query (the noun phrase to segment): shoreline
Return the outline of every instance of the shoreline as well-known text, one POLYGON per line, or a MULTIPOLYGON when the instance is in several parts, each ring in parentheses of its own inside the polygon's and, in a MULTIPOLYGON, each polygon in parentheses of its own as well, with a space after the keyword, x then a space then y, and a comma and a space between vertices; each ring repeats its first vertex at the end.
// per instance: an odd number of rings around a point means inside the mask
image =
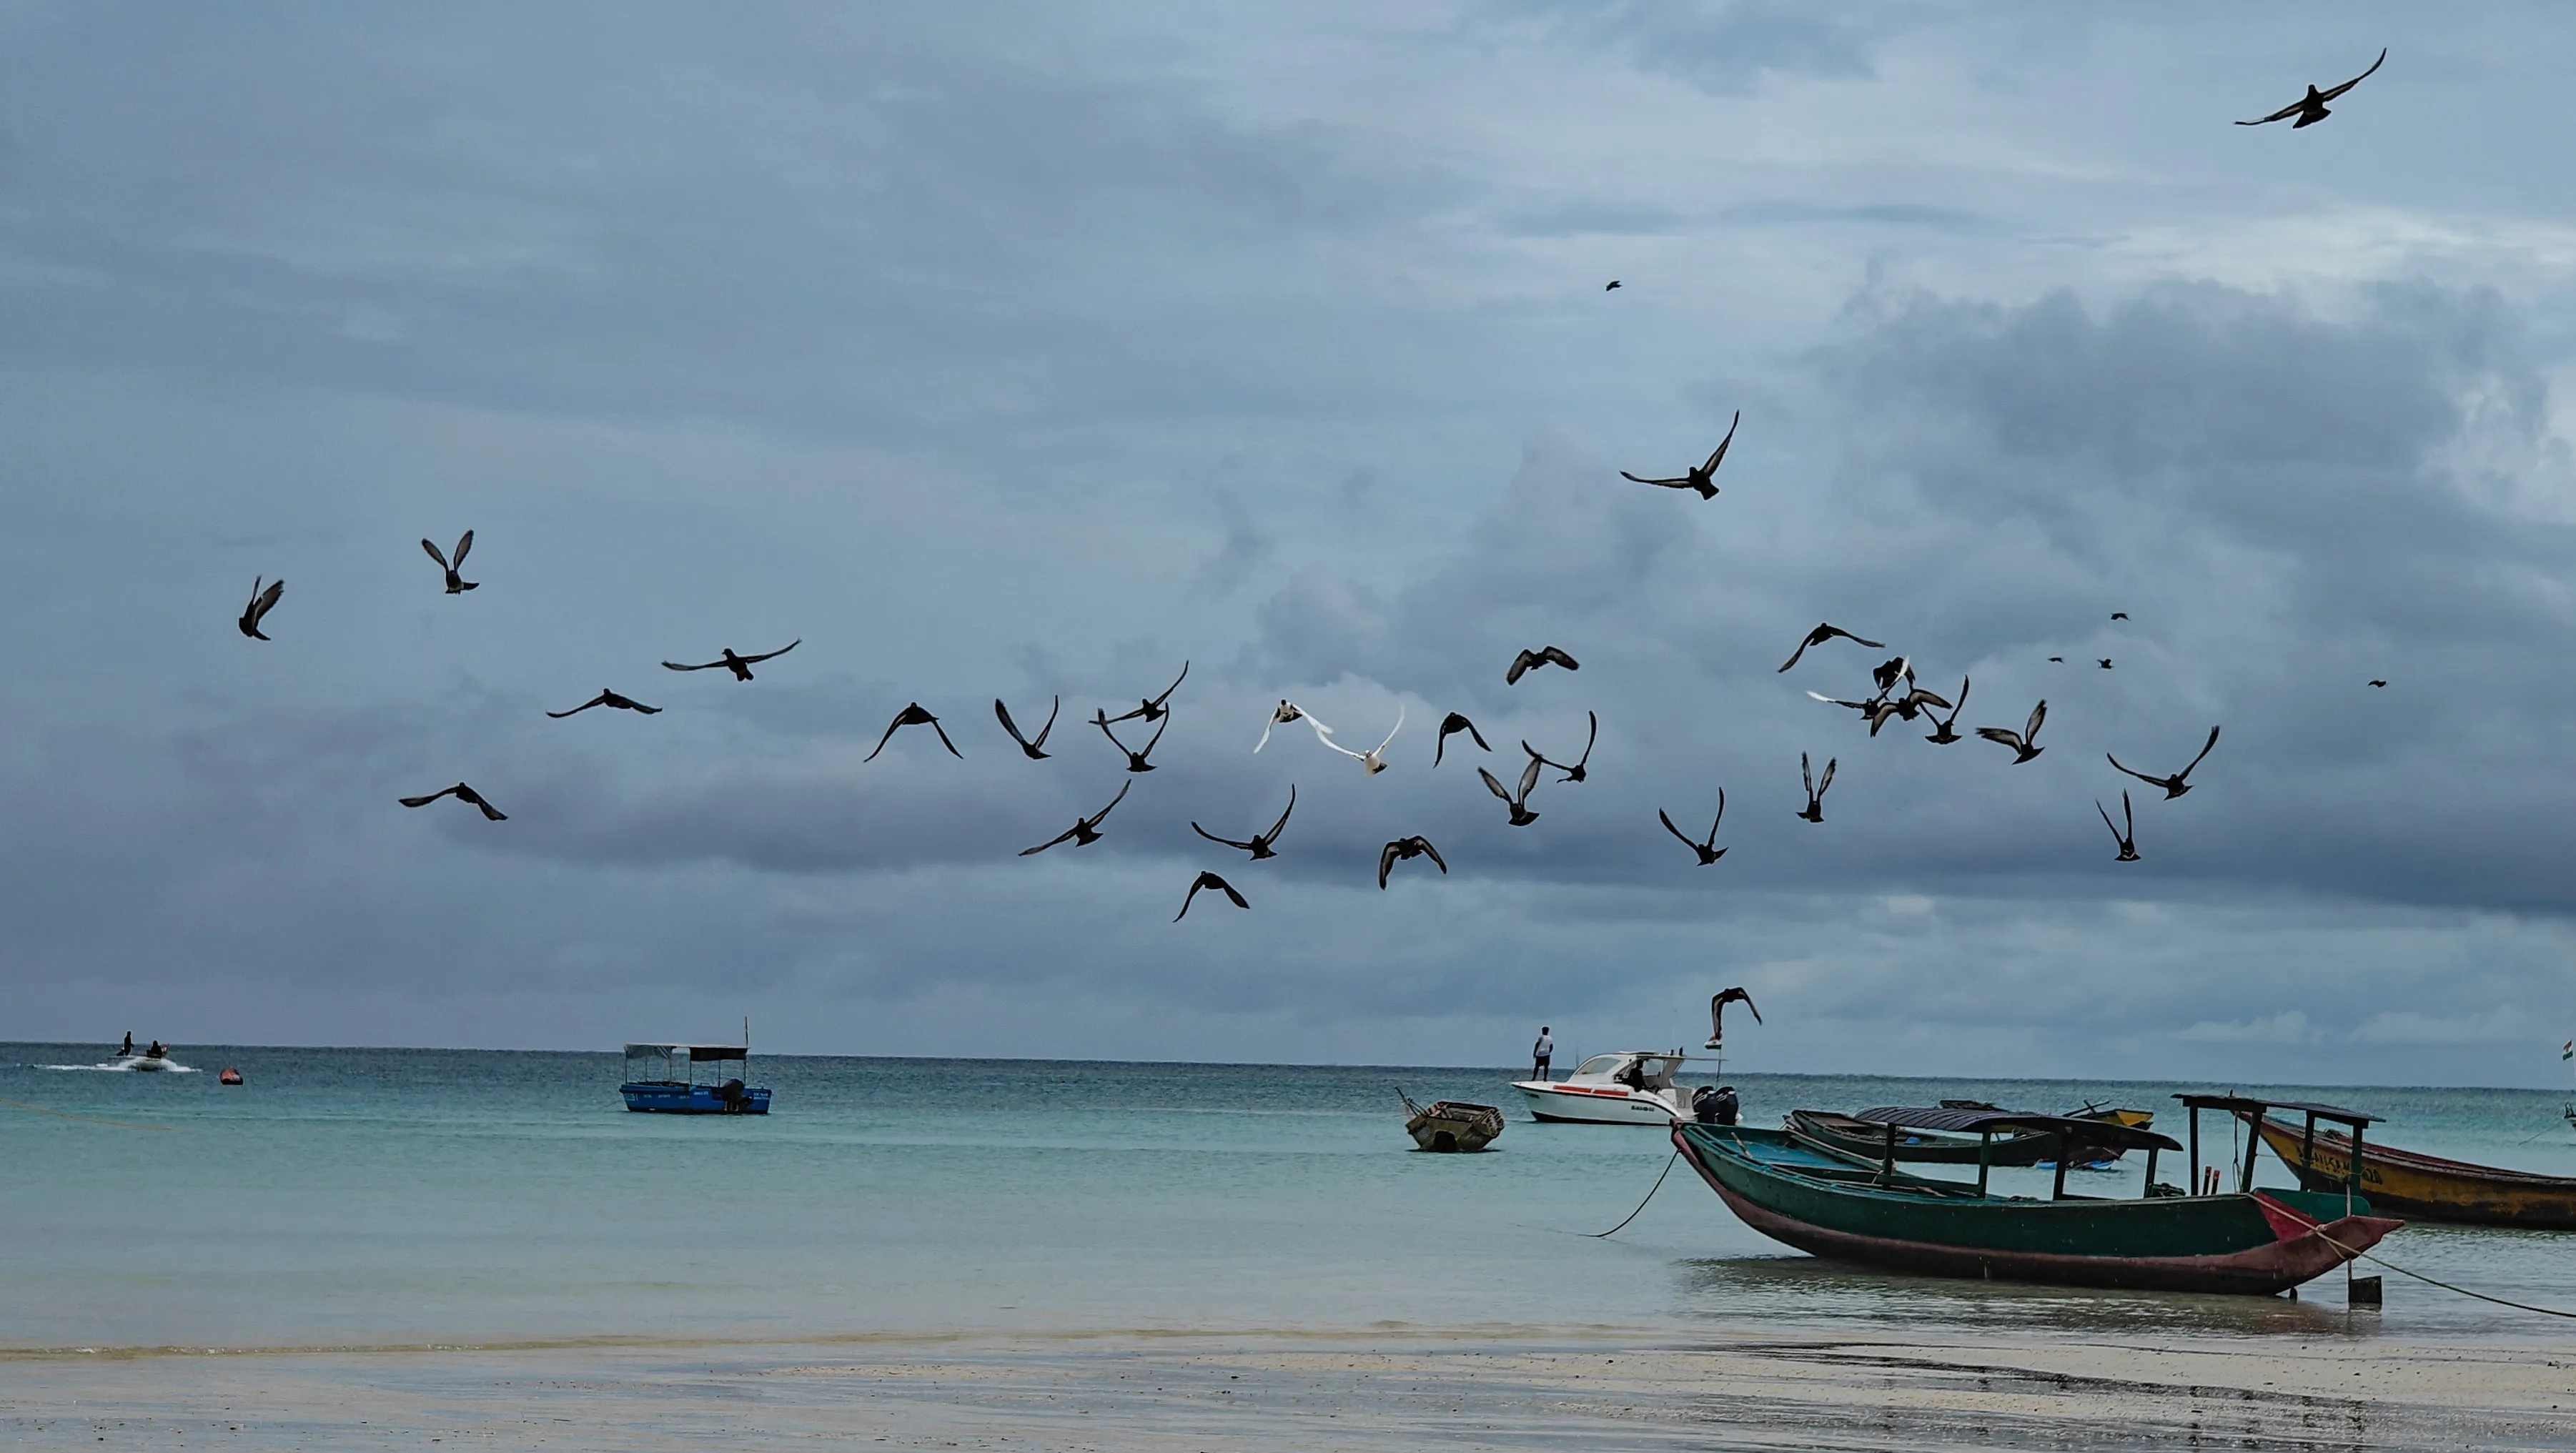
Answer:
POLYGON ((2576 1447, 2576 1353, 2537 1338, 2081 1336, 1965 1336, 1888 1331, 1794 1338, 1746 1327, 1688 1339, 1583 1329, 1516 1329, 1510 1337, 1428 1328, 1348 1331, 877 1334, 833 1340, 105 1355, 54 1353, 0 1357, 0 1425, 11 1448, 138 1446, 177 1436, 198 1447, 379 1448, 463 1441, 490 1448, 763 1448, 837 1437, 909 1446, 1045 1448, 1609 1448, 1670 1443, 1720 1447, 2171 1447, 2198 1439, 2241 1447, 2576 1447))

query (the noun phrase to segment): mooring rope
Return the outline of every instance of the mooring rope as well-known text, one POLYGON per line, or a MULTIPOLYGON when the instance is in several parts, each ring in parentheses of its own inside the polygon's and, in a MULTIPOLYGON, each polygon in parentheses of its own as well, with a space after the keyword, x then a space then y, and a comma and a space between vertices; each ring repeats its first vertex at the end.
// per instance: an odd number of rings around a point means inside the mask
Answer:
POLYGON ((2471 1298, 2537 1314, 2576 1320, 2576 1313, 2526 1304, 2469 1289, 2398 1265, 2367 1251, 2347 1246, 2325 1233, 2323 1224, 2290 1207, 2276 1201, 2272 1202, 2305 1223, 2319 1239, 2354 1258, 2366 1260, 2400 1274, 2471 1298))
POLYGON ((1605 1238, 1624 1228, 1640 1215, 1664 1182, 1681 1152, 1676 1149, 1647 1195, 1629 1215, 1616 1225, 1601 1233, 1580 1233, 1591 1239, 1605 1238))
POLYGON ((109 1120, 63 1112, 0 1097, 0 1104, 32 1112, 81 1122, 125 1128, 158 1131, 175 1131, 176 1127, 109 1120))

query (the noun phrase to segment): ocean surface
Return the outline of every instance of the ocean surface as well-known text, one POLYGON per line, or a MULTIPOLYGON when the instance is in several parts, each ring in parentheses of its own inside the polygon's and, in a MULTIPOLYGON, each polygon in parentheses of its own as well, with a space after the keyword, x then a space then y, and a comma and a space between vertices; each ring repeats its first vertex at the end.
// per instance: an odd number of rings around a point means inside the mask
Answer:
MULTIPOLYGON (((1521 1336, 1600 1331, 1675 1338, 1718 1327, 2044 1327, 2227 1334, 2521 1336, 2565 1326, 2391 1276, 2383 1313, 2348 1313, 2332 1277, 2302 1301, 2082 1292, 1888 1276, 1820 1262, 1749 1232, 1683 1167, 1629 1227, 1594 1240, 1645 1200, 1671 1153, 1653 1130, 1533 1124, 1497 1069, 759 1057, 751 1077, 776 1093, 767 1118, 667 1117, 624 1112, 619 1054, 180 1046, 173 1055, 198 1073, 117 1073, 107 1047, 0 1043, 0 1349, 334 1347, 825 1338, 874 1334, 1428 1331, 1521 1336), (1489 1154, 1416 1153, 1403 1132, 1399 1087, 1417 1097, 1504 1104, 1513 1122, 1489 1154)), ((2411 1149, 2576 1175, 2576 1143, 2556 1094, 2504 1090, 2256 1087, 2387 1116, 2375 1134, 2411 1149)), ((1838 1109, 1966 1096, 2043 1110, 2095 1101, 2151 1108, 2182 1139, 2171 1093, 2200 1085, 1739 1075, 1748 1123, 1770 1125, 1793 1106, 1838 1109)), ((2419 1224, 2380 1248, 2398 1264, 2513 1299, 2576 1310, 2576 1238, 2419 1224)), ((2089 1193, 2135 1193, 2135 1164, 2074 1178, 2089 1193)), ((1998 1172, 1998 1183, 2046 1193, 2047 1171, 1998 1172)), ((2267 1151, 2258 1184, 2290 1183, 2267 1151)))

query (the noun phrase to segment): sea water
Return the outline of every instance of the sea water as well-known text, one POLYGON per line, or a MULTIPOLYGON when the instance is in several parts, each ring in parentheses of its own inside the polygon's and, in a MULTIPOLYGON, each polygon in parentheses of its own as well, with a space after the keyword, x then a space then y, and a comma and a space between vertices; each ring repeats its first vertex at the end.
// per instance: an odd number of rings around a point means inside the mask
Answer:
MULTIPOLYGON (((2314 1283, 2305 1301, 2076 1291, 1895 1276, 1819 1262, 1750 1232, 1683 1166, 1615 1237, 1595 1238, 1645 1201, 1672 1153, 1654 1129, 1532 1123, 1502 1069, 759 1057, 751 1078, 776 1093, 768 1117, 673 1117, 625 1112, 618 1054, 183 1047, 190 1074, 98 1071, 116 1057, 92 1046, 0 1046, 0 1348, 365 1347, 608 1340, 803 1339, 874 1334, 1431 1331, 1522 1336, 1593 1333, 1678 1337, 1718 1327, 1836 1330, 1919 1325, 2472 1336, 2561 1325, 2390 1276, 2384 1312, 2345 1313, 2339 1274, 2314 1283), (1485 1154, 1421 1154, 1403 1133, 1400 1094, 1501 1104, 1512 1123, 1485 1154), (219 1086, 214 1066, 238 1066, 248 1084, 219 1086)), ((2389 1143, 2477 1161, 2576 1176, 2576 1144, 2557 1096, 2521 1090, 2243 1087, 2377 1113, 2389 1143)), ((1775 1125, 1789 1108, 1851 1109, 1962 1096, 2044 1111, 2097 1102, 2155 1110, 2159 1128, 2181 1135, 2174 1084, 1740 1076, 1747 1123, 1775 1125)), ((2576 1236, 2415 1225, 2379 1248, 2400 1265, 2512 1299, 2576 1310, 2576 1236)), ((2109 1172, 2072 1172, 2070 1190, 2135 1195, 2136 1155, 2109 1172)), ((1998 1188, 2047 1195, 2048 1170, 1997 1171, 1998 1188)), ((2202 1130, 2213 1163, 2244 1141, 2214 1114, 2202 1130)), ((2266 1151, 2258 1184, 2290 1183, 2266 1151)))

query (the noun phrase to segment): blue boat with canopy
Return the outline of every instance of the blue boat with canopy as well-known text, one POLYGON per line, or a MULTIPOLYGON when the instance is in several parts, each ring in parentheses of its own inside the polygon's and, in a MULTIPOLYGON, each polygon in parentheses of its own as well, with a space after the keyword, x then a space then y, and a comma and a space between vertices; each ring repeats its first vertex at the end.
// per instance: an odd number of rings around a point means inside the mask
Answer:
POLYGON ((768 1088, 747 1085, 748 1054, 746 1025, 745 1044, 728 1046, 667 1042, 625 1044, 626 1080, 619 1088, 628 1111, 682 1114, 766 1115, 772 1095, 768 1088))

